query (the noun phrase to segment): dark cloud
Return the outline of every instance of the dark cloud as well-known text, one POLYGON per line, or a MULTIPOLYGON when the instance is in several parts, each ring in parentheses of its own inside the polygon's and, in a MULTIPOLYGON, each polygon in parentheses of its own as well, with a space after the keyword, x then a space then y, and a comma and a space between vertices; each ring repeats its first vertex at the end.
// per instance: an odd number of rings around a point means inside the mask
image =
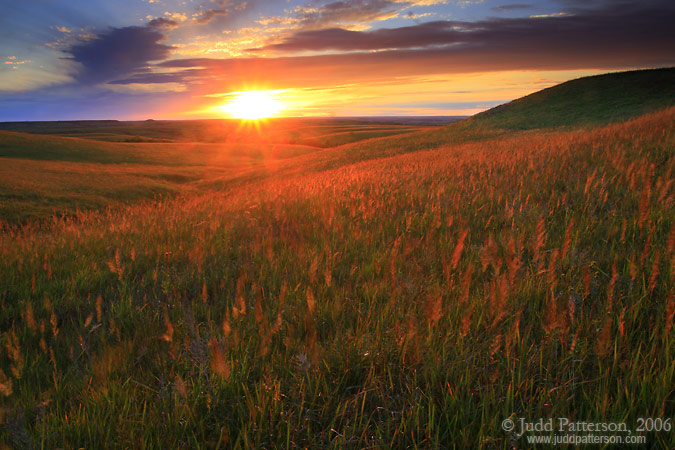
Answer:
POLYGON ((145 70, 150 62, 162 60, 167 58, 172 47, 159 43, 165 38, 159 30, 151 26, 141 27, 133 26, 121 28, 113 28, 88 40, 80 42, 70 47, 67 52, 72 56, 68 58, 79 64, 79 70, 75 77, 78 82, 85 84, 94 84, 109 81, 145 70))
POLYGON ((251 51, 281 51, 286 52, 331 50, 346 51, 422 48, 430 48, 442 46, 461 47, 498 48, 505 52, 523 51, 534 52, 563 52, 573 50, 580 52, 627 52, 641 51, 675 55, 675 3, 668 2, 630 3, 614 3, 602 9, 586 10, 570 9, 562 16, 501 19, 495 18, 474 22, 447 21, 431 22, 407 27, 369 31, 352 31, 336 28, 297 32, 278 43, 268 45, 251 51))
POLYGON ((456 22, 441 21, 437 22, 429 22, 417 25, 392 29, 381 29, 367 32, 353 31, 337 28, 303 31, 298 32, 287 38, 283 42, 266 46, 258 49, 250 49, 250 52, 275 50, 280 51, 301 51, 340 50, 344 51, 365 50, 377 50, 403 48, 425 47, 458 42, 462 37, 462 32, 453 30, 456 22))
POLYGON ((266 58, 196 59, 171 60, 158 64, 159 68, 184 69, 170 74, 171 78, 163 78, 162 74, 153 74, 143 78, 146 83, 170 81, 188 83, 194 87, 200 84, 205 91, 217 92, 246 85, 259 85, 282 86, 288 88, 305 88, 309 86, 325 86, 398 80, 407 77, 425 77, 437 75, 495 71, 592 69, 611 70, 672 65, 675 61, 675 57, 635 52, 631 54, 606 52, 602 54, 582 53, 572 50, 557 54, 541 51, 535 54, 504 52, 494 48, 468 48, 444 49, 403 50, 331 55, 266 58))
POLYGON ((168 73, 153 73, 149 72, 136 74, 129 77, 111 81, 107 84, 125 85, 130 84, 147 84, 170 83, 184 83, 188 82, 192 79, 196 79, 203 78, 204 72, 199 69, 187 69, 178 72, 168 73))
POLYGON ((179 25, 178 24, 177 22, 173 20, 160 17, 161 18, 156 18, 149 21, 147 25, 148 27, 155 28, 173 28, 179 25))
POLYGON ((72 48, 73 59, 83 65, 78 80, 90 82, 105 81, 116 84, 145 83, 183 83, 201 93, 245 85, 271 85, 304 88, 318 85, 325 86, 440 74, 509 70, 528 70, 623 69, 672 65, 675 61, 675 27, 671 27, 675 14, 675 5, 663 1, 637 5, 628 2, 591 10, 565 9, 565 16, 503 19, 493 18, 476 22, 438 21, 399 28, 357 32, 336 28, 300 31, 279 43, 267 46, 264 50, 293 51, 338 51, 329 55, 211 59, 207 58, 171 60, 158 63, 152 72, 146 69, 148 62, 166 59, 170 48, 160 43, 162 35, 156 28, 134 27, 113 30, 72 48))
POLYGON ((500 12, 518 10, 528 9, 533 7, 533 5, 529 4, 505 4, 507 5, 496 6, 491 9, 494 11, 500 12))
POLYGON ((396 2, 392 0, 343 0, 329 3, 320 7, 300 7, 295 9, 295 17, 299 22, 300 27, 305 28, 318 28, 326 26, 333 26, 337 24, 354 23, 364 23, 384 18, 393 14, 398 10, 408 5, 406 2, 396 2))
POLYGON ((196 18, 197 23, 204 24, 209 22, 213 19, 218 16, 224 16, 228 15, 230 11, 227 9, 209 9, 201 12, 197 19, 196 18))
POLYGON ((563 4, 563 5, 579 7, 596 7, 602 4, 606 5, 611 4, 611 0, 554 0, 555 2, 563 4))
POLYGON ((675 5, 651 3, 642 8, 623 2, 620 8, 588 11, 567 11, 567 16, 506 19, 489 19, 477 22, 433 22, 407 27, 360 32, 336 28, 299 32, 279 44, 266 47, 290 51, 314 50, 319 51, 331 50, 343 53, 309 56, 260 57, 221 59, 189 59, 165 61, 156 66, 173 70, 170 78, 160 74, 148 75, 143 82, 185 82, 195 86, 232 86, 255 83, 289 87, 326 86, 407 77, 508 70, 564 70, 597 69, 610 70, 666 66, 675 64, 675 27, 670 26, 674 21, 675 5))

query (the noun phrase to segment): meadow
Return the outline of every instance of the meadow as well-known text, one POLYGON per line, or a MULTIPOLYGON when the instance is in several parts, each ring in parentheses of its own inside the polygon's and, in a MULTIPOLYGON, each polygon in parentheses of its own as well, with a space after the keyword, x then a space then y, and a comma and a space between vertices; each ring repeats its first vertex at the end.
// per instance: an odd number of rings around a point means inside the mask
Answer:
POLYGON ((246 123, 230 120, 125 122, 110 121, 48 122, 21 122, 0 124, 0 226, 3 222, 13 225, 59 216, 72 216, 79 210, 95 210, 133 202, 196 192, 208 192, 213 183, 221 184, 237 179, 251 179, 250 172, 267 173, 284 160, 334 147, 380 137, 428 131, 435 127, 336 119, 277 119, 270 122, 246 123))
MULTIPOLYGON (((501 429, 507 418, 564 418, 594 422, 626 422, 633 430, 639 417, 672 418, 675 411, 675 185, 675 108, 669 107, 610 123, 515 131, 475 119, 438 127, 378 125, 372 129, 304 131, 288 140, 231 143, 177 142, 125 143, 9 132, 0 135, 4 226, 0 238, 0 443, 13 448, 530 448, 525 438, 501 429), (54 215, 42 202, 47 197, 63 215, 54 215)), ((644 433, 649 448, 670 448, 675 442, 673 431, 644 433)))

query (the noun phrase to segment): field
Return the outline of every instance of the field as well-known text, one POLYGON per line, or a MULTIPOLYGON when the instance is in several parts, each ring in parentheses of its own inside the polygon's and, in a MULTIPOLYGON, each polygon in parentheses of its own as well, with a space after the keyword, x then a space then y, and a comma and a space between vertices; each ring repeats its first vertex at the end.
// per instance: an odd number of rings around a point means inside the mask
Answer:
POLYGON ((194 192, 208 192, 214 182, 220 186, 236 179, 250 179, 253 171, 257 177, 274 170, 287 159, 352 143, 401 134, 424 133, 437 127, 332 119, 279 119, 254 125, 232 121, 142 122, 120 122, 114 121, 11 123, 0 124, 0 220, 14 225, 51 216, 73 215, 78 209, 102 209, 116 204, 194 192))
MULTIPOLYGON (((669 96, 657 107, 597 123, 584 117, 563 127, 515 131, 480 117, 444 126, 349 122, 271 122, 259 129, 220 131, 217 123, 185 124, 170 131, 169 123, 116 126, 106 131, 78 126, 0 132, 0 212, 4 221, 0 242, 0 443, 15 448, 530 448, 525 438, 501 428, 505 419, 565 418, 590 422, 625 422, 634 430, 639 417, 672 418, 675 411, 675 185, 675 109, 669 96)), ((675 443, 674 432, 642 432, 649 448, 669 448, 675 443)))

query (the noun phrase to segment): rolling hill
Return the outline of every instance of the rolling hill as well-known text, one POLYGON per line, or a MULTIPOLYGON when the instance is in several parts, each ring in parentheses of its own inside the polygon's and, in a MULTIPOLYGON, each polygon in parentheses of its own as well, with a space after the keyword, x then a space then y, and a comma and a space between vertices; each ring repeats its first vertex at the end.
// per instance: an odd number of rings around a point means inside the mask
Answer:
POLYGON ((472 117, 469 121, 477 125, 513 130, 521 130, 541 128, 567 127, 600 125, 623 120, 675 105, 675 68, 663 68, 613 73, 581 78, 563 83, 496 107, 472 117))
POLYGON ((616 73, 573 80, 541 91, 481 113, 471 118, 444 126, 425 127, 342 119, 285 119, 267 124, 260 129, 240 129, 231 121, 160 121, 128 122, 106 121, 11 123, 0 124, 0 160, 4 159, 0 184, 0 220, 13 223, 49 217, 53 214, 71 214, 77 210, 101 209, 108 205, 151 199, 155 196, 228 189, 233 186, 268 178, 272 175, 281 177, 326 170, 373 159, 503 136, 516 131, 538 128, 564 128, 596 126, 628 118, 675 104, 675 68, 616 73), (152 142, 123 142, 144 139, 152 142))
MULTIPOLYGON (((0 134, 0 204, 17 217, 35 207, 33 217, 54 204, 67 203, 69 208, 92 205, 90 211, 0 229, 0 448, 465 448, 508 449, 528 446, 525 438, 503 426, 506 419, 567 417, 592 423, 627 423, 632 430, 642 417, 667 418, 673 409, 675 286, 675 108, 666 108, 625 121, 589 127, 590 120, 615 120, 575 108, 575 129, 508 131, 491 124, 489 114, 453 125, 365 139, 330 148, 269 146, 246 158, 241 147, 201 143, 115 143, 14 133, 0 134), (172 196, 146 201, 135 200, 150 189, 172 196), (106 209, 117 198, 135 202, 106 209)), ((550 97, 537 106, 531 99, 505 106, 496 113, 533 121, 543 106, 554 110, 568 99, 550 97)), ((648 448, 669 448, 672 432, 633 433, 648 448)), ((320 129, 304 137, 333 139, 332 130, 320 129)), ((639 107, 647 98, 623 92, 639 107)))

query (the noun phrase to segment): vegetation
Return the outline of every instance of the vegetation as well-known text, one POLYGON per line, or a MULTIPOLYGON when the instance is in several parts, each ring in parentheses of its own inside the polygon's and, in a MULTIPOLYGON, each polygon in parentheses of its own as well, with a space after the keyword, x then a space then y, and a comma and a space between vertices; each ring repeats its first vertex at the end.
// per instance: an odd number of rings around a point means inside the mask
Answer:
MULTIPOLYGON (((219 189, 233 181, 250 180, 254 171, 257 177, 266 176, 284 160, 338 146, 379 137, 430 131, 435 128, 398 125, 309 119, 302 121, 288 119, 235 128, 232 123, 224 121, 156 122, 119 122, 115 121, 12 123, 0 124, 0 128, 14 129, 0 132, 0 223, 19 224, 63 215, 72 216, 79 210, 104 209, 126 203, 197 192, 208 192, 215 184, 219 189), (167 132, 169 136, 185 138, 162 142, 157 137, 160 132, 167 132), (129 138, 130 131, 138 134, 138 139, 129 138), (44 135, 53 131, 57 135, 44 135)), ((314 155, 314 159, 326 159, 321 155, 314 155)))
MULTIPOLYGON (((27 122, 14 122, 0 123, 0 130, 56 136, 71 137, 114 142, 190 142, 215 143, 250 142, 254 137, 251 132, 254 125, 242 126, 239 120, 217 120, 159 121, 150 120, 140 122, 100 121, 27 122)), ((265 130, 265 141, 280 144, 297 144, 306 145, 310 142, 317 142, 319 147, 327 147, 329 143, 324 143, 322 137, 340 134, 354 133, 350 139, 342 139, 341 144, 364 139, 357 134, 392 135, 404 133, 422 127, 376 121, 343 119, 297 118, 276 118, 257 125, 265 130)))
POLYGON ((484 125, 512 130, 597 125, 624 120, 663 108, 675 106, 675 68, 665 68, 614 73, 577 79, 540 91, 477 115, 473 119, 484 125))
MULTIPOLYGON (((634 430, 638 417, 673 417, 675 366, 675 185, 675 107, 619 123, 587 129, 508 133, 467 123, 373 139, 282 158, 262 157, 245 168, 199 178, 177 196, 15 226, 6 224, 0 242, 0 442, 19 448, 525 448, 525 438, 501 429, 503 419, 565 417, 572 420, 625 422, 634 430)), ((151 158, 209 161, 207 147, 200 153, 153 149, 161 144, 98 144, 127 146, 135 162, 116 163, 118 177, 142 177, 142 171, 196 170, 197 165, 158 163, 151 158)), ((672 446, 672 433, 646 433, 649 447, 672 446)), ((29 165, 14 170, 37 170, 29 165)))

